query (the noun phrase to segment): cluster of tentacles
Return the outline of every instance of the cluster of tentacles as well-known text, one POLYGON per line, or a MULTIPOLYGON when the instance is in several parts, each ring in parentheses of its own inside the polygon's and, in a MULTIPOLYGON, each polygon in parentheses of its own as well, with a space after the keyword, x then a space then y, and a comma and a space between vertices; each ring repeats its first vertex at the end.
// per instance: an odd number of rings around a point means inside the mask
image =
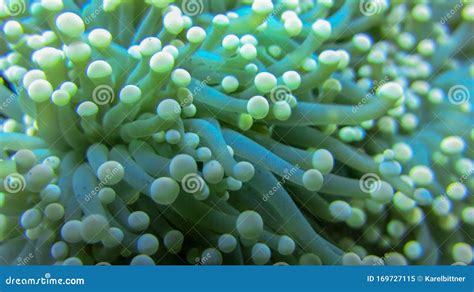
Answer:
POLYGON ((474 43, 473 39, 474 5, 468 1, 442 3, 438 1, 328 0, 182 0, 110 1, 52 0, 1 0, 0 5, 0 68, 4 77, 0 89, 0 262, 4 264, 139 264, 302 264, 391 265, 472 263, 474 238, 473 159, 474 140, 472 104, 474 43))

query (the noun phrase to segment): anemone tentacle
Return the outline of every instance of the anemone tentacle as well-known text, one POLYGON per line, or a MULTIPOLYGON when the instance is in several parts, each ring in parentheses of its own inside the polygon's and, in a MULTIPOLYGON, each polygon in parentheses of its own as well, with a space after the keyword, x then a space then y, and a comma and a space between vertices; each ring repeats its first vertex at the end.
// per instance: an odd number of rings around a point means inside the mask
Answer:
POLYGON ((337 0, 198 0, 93 1, 47 0, 0 0, 0 218, 0 258, 3 264, 17 264, 18 260, 33 255, 30 264, 92 265, 106 263, 140 265, 169 264, 297 264, 304 265, 335 264, 353 265, 472 264, 474 239, 474 134, 471 96, 474 90, 473 40, 474 4, 464 0, 453 8, 439 1, 337 0))

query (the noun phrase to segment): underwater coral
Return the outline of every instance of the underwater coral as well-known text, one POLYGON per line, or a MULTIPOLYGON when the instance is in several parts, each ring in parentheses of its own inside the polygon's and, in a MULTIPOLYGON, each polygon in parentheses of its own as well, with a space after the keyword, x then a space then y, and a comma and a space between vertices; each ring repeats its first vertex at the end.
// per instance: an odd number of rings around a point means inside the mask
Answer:
POLYGON ((202 265, 341 265, 471 264, 473 260, 474 228, 474 136, 471 94, 474 87, 474 5, 473 1, 303 0, 129 0, 1 0, 0 5, 0 68, 3 77, 0 86, 0 264, 125 265, 183 264, 202 265))

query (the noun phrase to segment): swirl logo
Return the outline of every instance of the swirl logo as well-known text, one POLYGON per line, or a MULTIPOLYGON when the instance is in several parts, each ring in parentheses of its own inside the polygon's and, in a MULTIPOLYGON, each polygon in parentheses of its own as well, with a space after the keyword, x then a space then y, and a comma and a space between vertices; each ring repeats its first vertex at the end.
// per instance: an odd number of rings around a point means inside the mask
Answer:
POLYGON ((26 182, 24 177, 21 174, 17 173, 13 173, 4 178, 4 188, 7 192, 12 193, 16 193, 20 192, 24 190, 26 186, 26 182))
POLYGON ((190 174, 185 175, 181 181, 181 185, 183 190, 188 193, 192 194, 197 193, 203 190, 205 183, 203 179, 198 174, 194 173, 190 173, 190 174))
POLYGON ((359 182, 359 186, 362 191, 367 193, 371 193, 380 190, 381 186, 381 181, 379 176, 373 173, 367 173, 362 176, 359 182))
POLYGON ((448 99, 450 103, 456 105, 460 105, 469 102, 470 98, 470 93, 467 87, 466 87, 462 85, 456 85, 452 87, 451 87, 448 92, 448 99))
POLYGON ((381 12, 383 7, 383 4, 381 0, 361 0, 359 3, 359 8, 361 13, 366 16, 372 16, 381 12))
POLYGON ((112 87, 111 87, 107 85, 100 85, 95 88, 94 88, 92 96, 93 101, 98 105, 103 105, 112 103, 114 101, 115 95, 112 87))
POLYGON ((275 103, 279 101, 285 101, 288 103, 290 103, 291 98, 292 94, 291 90, 286 86, 280 85, 278 85, 271 90, 270 95, 270 100, 274 103, 275 103))
POLYGON ((181 9, 185 15, 186 14, 188 16, 194 16, 198 15, 202 13, 204 9, 204 5, 202 0, 185 0, 182 2, 181 9))
POLYGON ((18 16, 26 12, 26 4, 24 0, 12 0, 7 3, 5 2, 7 1, 1 1, 3 2, 2 5, 6 13, 10 16, 18 16))

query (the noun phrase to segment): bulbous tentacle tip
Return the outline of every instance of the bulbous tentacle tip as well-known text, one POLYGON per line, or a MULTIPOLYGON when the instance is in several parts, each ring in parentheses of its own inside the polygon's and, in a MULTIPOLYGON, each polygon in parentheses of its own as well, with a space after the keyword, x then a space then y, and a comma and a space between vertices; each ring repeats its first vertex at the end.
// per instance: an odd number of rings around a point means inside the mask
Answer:
POLYGON ((246 239, 254 239, 258 238, 263 230, 263 220, 261 216, 257 212, 253 211, 243 211, 238 217, 236 222, 236 226, 237 230, 242 237, 246 239))
POLYGON ((474 66, 468 62, 474 6, 466 2, 451 5, 428 1, 407 5, 386 1, 308 1, 286 0, 276 4, 269 0, 237 1, 233 4, 215 0, 210 7, 206 1, 93 1, 87 4, 76 1, 24 1, 24 6, 0 5, 1 30, 4 36, 0 46, 0 242, 0 259, 10 259, 39 242, 44 243, 36 262, 69 265, 115 264, 150 265, 180 262, 202 265, 239 264, 274 265, 298 264, 303 265, 336 264, 351 265, 472 264, 472 244, 466 236, 474 224, 472 197, 474 190, 472 150, 472 81, 474 66), (432 257, 433 249, 440 249, 438 257, 432 257))

